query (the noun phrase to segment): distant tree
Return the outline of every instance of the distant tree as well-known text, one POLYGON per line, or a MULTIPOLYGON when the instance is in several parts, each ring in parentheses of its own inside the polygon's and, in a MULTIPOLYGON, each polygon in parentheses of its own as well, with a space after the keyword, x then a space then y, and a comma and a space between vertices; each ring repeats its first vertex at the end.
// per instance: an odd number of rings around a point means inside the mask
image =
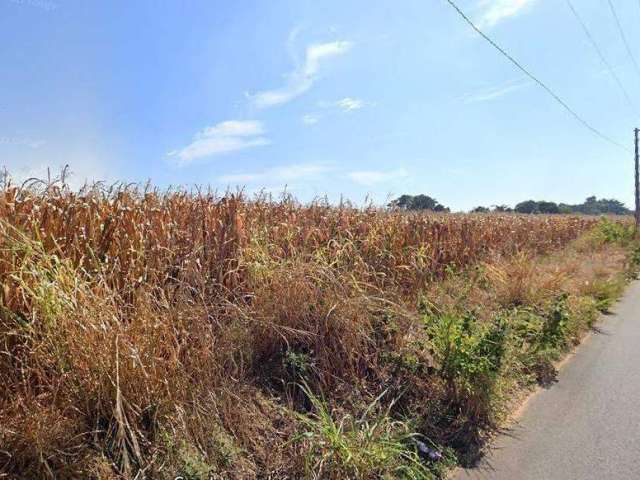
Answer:
POLYGON ((520 203, 514 209, 519 213, 543 213, 547 214, 570 213, 580 213, 590 215, 612 214, 621 215, 627 215, 633 213, 621 202, 614 199, 598 199, 594 196, 589 196, 583 204, 572 205, 563 203, 557 204, 553 202, 528 200, 520 203))
POLYGON ((471 213, 510 213, 514 211, 512 208, 506 205, 502 204, 503 205, 492 205, 489 209, 488 207, 480 206, 476 207, 471 210, 471 213))
POLYGON ((613 199, 601 199, 597 202, 599 202, 600 208, 602 213, 607 213, 621 215, 630 214, 633 212, 625 207, 623 203, 617 200, 613 199))
POLYGON ((449 212, 449 208, 445 207, 432 197, 422 194, 413 196, 405 194, 392 201, 387 205, 391 208, 396 208, 406 210, 427 210, 439 212, 449 212))
POLYGON ((508 213, 513 212, 513 209, 506 205, 502 204, 503 205, 494 205, 493 207, 493 211, 495 212, 504 213, 508 213))
POLYGON ((581 213, 591 215, 609 214, 626 215, 633 213, 621 202, 614 199, 598 199, 594 196, 589 196, 583 204, 573 205, 566 205, 566 207, 571 209, 572 212, 577 213, 581 213))
POLYGON ((573 207, 570 205, 562 203, 561 202, 558 206, 559 210, 559 213, 563 214, 567 214, 574 213, 573 207))
POLYGON ((601 213, 596 196, 589 196, 583 204, 575 205, 572 206, 574 212, 589 214, 593 215, 601 213))
POLYGON ((528 200, 523 202, 518 203, 515 207, 515 212, 523 214, 530 214, 539 213, 538 202, 532 200, 528 200))
POLYGON ((396 199, 392 200, 388 205, 388 207, 395 208, 406 208, 410 205, 412 200, 412 196, 410 195, 404 194, 402 195, 396 199))
POLYGON ((536 203, 538 204, 538 210, 540 213, 547 214, 556 214, 560 213, 560 211, 559 207, 556 203, 552 202, 544 201, 540 201, 536 203))
POLYGON ((471 210, 471 213, 489 213, 490 211, 490 209, 486 207, 480 206, 478 206, 471 210))

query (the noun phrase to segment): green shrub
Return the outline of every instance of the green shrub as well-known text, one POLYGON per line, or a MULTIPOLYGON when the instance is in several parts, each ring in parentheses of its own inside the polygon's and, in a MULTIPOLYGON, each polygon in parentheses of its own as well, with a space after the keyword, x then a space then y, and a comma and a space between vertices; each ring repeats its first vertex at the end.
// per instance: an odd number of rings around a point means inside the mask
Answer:
POLYGON ((605 218, 598 223, 595 231, 597 237, 603 241, 603 243, 616 243, 625 246, 627 245, 633 240, 635 232, 635 228, 633 224, 614 221, 605 218))
POLYGON ((545 315, 543 327, 541 334, 540 343, 543 348, 549 348, 554 349, 558 348, 564 344, 566 340, 567 326, 570 319, 570 312, 567 305, 568 295, 563 293, 553 302, 550 309, 545 315))
POLYGON ((505 350, 506 332, 506 324, 500 317, 491 322, 478 322, 473 314, 468 313, 462 317, 450 314, 433 317, 425 317, 426 328, 433 343, 435 353, 440 363, 440 373, 446 379, 452 381, 459 381, 468 387, 474 388, 480 384, 493 380, 500 369, 505 350))

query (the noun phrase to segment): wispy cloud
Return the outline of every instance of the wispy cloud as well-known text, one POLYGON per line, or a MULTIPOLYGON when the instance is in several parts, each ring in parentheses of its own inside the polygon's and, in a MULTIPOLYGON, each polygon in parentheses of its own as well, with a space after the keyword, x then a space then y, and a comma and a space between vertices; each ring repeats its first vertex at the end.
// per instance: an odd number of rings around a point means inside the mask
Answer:
POLYGON ((313 125, 317 123, 320 119, 320 116, 316 114, 306 114, 302 116, 302 122, 306 125, 313 125))
POLYGON ((480 12, 477 21, 478 25, 482 28, 490 28, 507 19, 524 13, 530 9, 537 0, 480 0, 478 6, 480 12))
POLYGON ((348 41, 336 41, 320 44, 314 44, 307 47, 305 54, 304 62, 295 69, 294 71, 287 75, 287 83, 281 88, 259 92, 254 95, 249 96, 253 104, 258 108, 267 108, 286 103, 301 95, 310 89, 317 79, 322 64, 332 57, 343 55, 349 51, 353 44, 348 41))
POLYGON ((293 181, 317 176, 332 170, 330 166, 319 164, 290 164, 271 168, 257 172, 246 172, 222 175, 217 178, 218 182, 225 184, 231 184, 242 185, 260 183, 280 183, 293 181))
POLYGON ((302 118, 303 123, 307 125, 312 125, 318 123, 323 118, 332 114, 339 113, 350 113, 373 104, 358 98, 346 97, 335 101, 322 101, 317 103, 318 111, 311 113, 305 114, 302 118))
POLYGON ((482 90, 483 91, 465 95, 460 99, 466 104, 490 101, 495 100, 499 98, 524 88, 531 86, 532 82, 520 79, 518 80, 507 82, 498 86, 482 90))
POLYGON ((371 170, 352 171, 347 173, 347 177, 353 181, 362 185, 371 186, 396 180, 408 177, 409 175, 408 171, 402 167, 398 169, 385 171, 371 170))
POLYGON ((220 155, 255 147, 267 145, 271 143, 269 139, 264 136, 265 132, 262 122, 256 121, 246 121, 228 120, 204 129, 196 134, 190 144, 180 149, 169 152, 168 156, 177 158, 178 166, 185 166, 198 159, 220 155))
POLYGON ((342 110, 348 112, 361 109, 365 106, 365 102, 361 99, 346 97, 336 102, 336 106, 342 110))

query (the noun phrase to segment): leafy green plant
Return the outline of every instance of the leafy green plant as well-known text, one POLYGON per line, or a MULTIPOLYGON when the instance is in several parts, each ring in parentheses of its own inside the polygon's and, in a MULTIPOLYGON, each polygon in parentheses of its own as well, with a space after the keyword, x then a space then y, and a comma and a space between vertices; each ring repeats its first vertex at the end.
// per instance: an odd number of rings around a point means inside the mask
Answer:
POLYGON ((567 305, 568 295, 564 293, 557 297, 549 311, 544 318, 543 328, 541 334, 540 343, 543 347, 558 348, 566 339, 566 331, 568 322, 570 318, 570 313, 567 305))
POLYGON ((434 346, 435 353, 439 357, 442 376, 451 380, 458 379, 468 382, 473 383, 479 378, 488 379, 494 377, 500 368, 505 346, 506 332, 506 324, 499 318, 492 323, 481 323, 471 314, 460 316, 446 314, 441 316, 431 317, 425 317, 426 327, 434 346))
POLYGON ((631 252, 629 257, 630 259, 631 264, 636 267, 640 265, 640 246, 636 246, 631 252))
MULTIPOLYGON (((300 415, 304 431, 294 439, 298 442, 304 442, 307 447, 305 470, 307 478, 401 479, 428 480, 436 478, 434 472, 441 469, 440 465, 429 465, 424 462, 415 446, 415 439, 420 435, 411 431, 409 423, 391 419, 389 412, 390 406, 381 412, 379 403, 384 393, 371 402, 360 417, 330 411, 325 401, 311 392, 307 386, 302 386, 313 406, 313 412, 309 415, 300 415)), ((451 463, 451 458, 447 457, 443 462, 451 463)))
POLYGON ((297 381, 297 382, 306 381, 312 367, 312 361, 309 354, 293 351, 295 350, 287 349, 283 358, 284 366, 289 376, 297 381))
POLYGON ((182 466, 178 473, 177 477, 186 480, 210 480, 215 469, 209 465, 198 451, 193 447, 183 444, 179 452, 182 462, 182 466))
POLYGON ((599 222, 595 231, 597 236, 605 243, 617 243, 623 245, 627 245, 634 238, 634 228, 633 224, 614 221, 605 218, 599 222))

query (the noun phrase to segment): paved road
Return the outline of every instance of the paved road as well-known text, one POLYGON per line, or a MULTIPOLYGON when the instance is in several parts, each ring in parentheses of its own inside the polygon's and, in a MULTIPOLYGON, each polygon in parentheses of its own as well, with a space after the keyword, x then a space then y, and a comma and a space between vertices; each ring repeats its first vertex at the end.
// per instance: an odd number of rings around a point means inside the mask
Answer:
POLYGON ((560 371, 557 384, 533 396, 516 424, 496 440, 494 449, 489 453, 477 468, 457 472, 452 476, 457 480, 480 479, 511 480, 640 480, 640 282, 635 282, 614 309, 616 313, 603 318, 598 326, 599 333, 592 334, 560 371))

